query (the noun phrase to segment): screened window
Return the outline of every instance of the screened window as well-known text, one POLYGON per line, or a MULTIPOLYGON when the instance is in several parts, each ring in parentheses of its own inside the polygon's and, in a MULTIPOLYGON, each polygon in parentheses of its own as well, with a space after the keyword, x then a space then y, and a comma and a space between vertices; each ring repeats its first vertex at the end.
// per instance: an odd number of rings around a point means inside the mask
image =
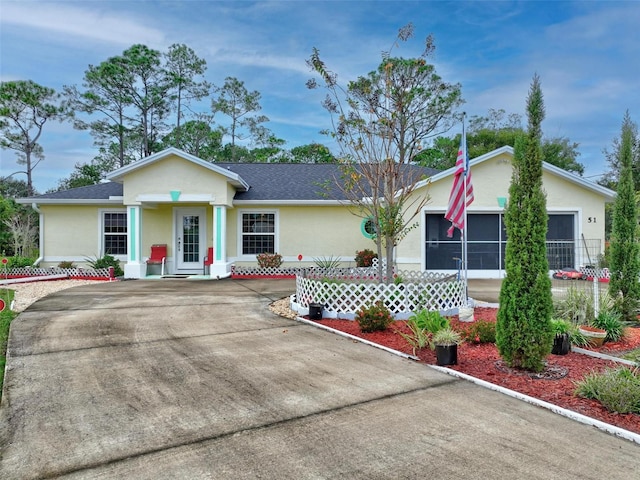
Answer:
MULTIPOLYGON (((504 269, 506 245, 506 231, 503 214, 468 214, 467 219, 467 252, 468 270, 491 270, 504 269)), ((442 214, 427 214, 425 223, 426 227, 426 270, 454 270, 459 267, 462 255, 462 246, 460 230, 455 229, 451 238, 447 237, 447 232, 451 226, 451 222, 445 219, 442 214)), ((549 214, 548 219, 547 246, 547 256, 551 270, 575 265, 574 214, 549 214)))
POLYGON ((275 253, 275 213, 242 213, 242 227, 241 231, 242 243, 242 255, 256 255, 262 253, 275 253))
POLYGON ((576 267, 574 224, 574 216, 570 214, 556 214, 554 215, 549 215, 547 235, 547 255, 550 269, 559 269, 569 267, 576 267))
POLYGON ((127 255, 127 216, 126 212, 103 212, 102 221, 103 243, 103 249, 104 253, 112 256, 121 255, 127 255))

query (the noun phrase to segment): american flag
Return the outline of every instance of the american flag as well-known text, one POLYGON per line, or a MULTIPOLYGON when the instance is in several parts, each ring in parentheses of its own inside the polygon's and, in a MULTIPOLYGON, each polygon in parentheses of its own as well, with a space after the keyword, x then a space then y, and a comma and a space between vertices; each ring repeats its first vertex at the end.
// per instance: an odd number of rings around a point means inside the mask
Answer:
POLYGON ((462 231, 465 227, 465 202, 467 207, 473 202, 474 196, 466 142, 465 128, 463 123, 463 128, 461 142, 456 162, 456 169, 454 173, 454 179, 447 210, 445 214, 445 219, 450 220, 452 225, 447 232, 448 237, 453 237, 454 228, 458 228, 462 231), (465 190, 465 176, 466 178, 466 193, 465 190))

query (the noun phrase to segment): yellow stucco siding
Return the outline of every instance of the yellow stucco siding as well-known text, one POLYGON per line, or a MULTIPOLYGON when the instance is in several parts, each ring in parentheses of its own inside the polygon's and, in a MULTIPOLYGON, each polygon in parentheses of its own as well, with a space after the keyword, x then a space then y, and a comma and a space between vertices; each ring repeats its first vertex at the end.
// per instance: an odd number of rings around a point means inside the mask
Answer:
POLYGON ((375 249, 374 243, 362 235, 360 226, 362 219, 350 213, 347 207, 335 206, 320 207, 316 206, 279 206, 254 208, 244 207, 228 211, 228 249, 230 257, 236 257, 239 264, 255 264, 255 255, 242 256, 238 229, 240 215, 244 212, 275 212, 277 216, 277 236, 278 252, 288 261, 297 263, 297 256, 302 254, 304 263, 313 261, 313 257, 342 257, 352 262, 356 251, 365 248, 375 249))
POLYGON ((161 205, 156 208, 142 208, 142 227, 141 242, 142 256, 147 258, 150 254, 152 244, 167 244, 167 256, 173 256, 173 236, 172 207, 169 205, 161 205))
POLYGON ((101 211, 119 211, 124 213, 124 208, 110 205, 98 206, 50 205, 41 205, 40 209, 45 218, 43 231, 44 241, 43 253, 45 257, 45 262, 57 263, 66 257, 77 262, 87 258, 95 258, 102 255, 100 251, 101 243, 100 233, 101 211))
POLYGON ((124 176, 123 181, 124 204, 135 204, 139 195, 170 195, 170 191, 180 191, 180 201, 188 195, 200 195, 204 194, 211 195, 217 204, 231 205, 235 190, 229 187, 227 179, 221 175, 177 156, 170 156, 154 163, 135 170, 124 176))
POLYGON ((226 242, 227 240, 227 254, 228 258, 236 258, 238 255, 238 249, 237 245, 238 239, 238 215, 237 213, 238 209, 228 209, 226 213, 227 217, 226 227, 227 229, 226 242))
MULTIPOLYGON (((543 188, 547 196, 547 210, 551 213, 565 213, 576 214, 576 238, 599 239, 603 250, 605 231, 604 223, 605 207, 605 200, 602 195, 547 171, 543 171, 543 188)), ((472 177, 475 199, 468 209, 468 214, 498 212, 502 211, 497 197, 508 197, 512 176, 511 155, 502 154, 494 158, 488 159, 472 167, 472 177)), ((416 195, 425 195, 426 191, 431 198, 425 208, 426 212, 442 213, 446 210, 453 182, 453 176, 447 176, 416 191, 416 195)), ((400 244, 397 249, 397 258, 408 260, 422 257, 424 237, 424 220, 422 214, 418 219, 419 227, 412 230, 400 244)), ((407 268, 420 268, 419 264, 407 264, 407 268)))

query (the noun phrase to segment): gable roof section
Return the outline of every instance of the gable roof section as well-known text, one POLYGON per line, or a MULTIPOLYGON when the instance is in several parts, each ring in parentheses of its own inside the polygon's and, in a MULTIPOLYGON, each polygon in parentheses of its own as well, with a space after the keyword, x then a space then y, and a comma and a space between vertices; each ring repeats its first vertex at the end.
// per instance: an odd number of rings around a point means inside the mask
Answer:
POLYGON ((173 147, 171 147, 138 161, 134 162, 115 170, 107 175, 106 179, 117 182, 122 182, 125 175, 172 156, 176 156, 223 176, 235 187, 237 191, 243 191, 249 189, 249 185, 241 176, 222 168, 217 164, 205 161, 195 156, 173 147))
MULTIPOLYGON (((616 192, 593 182, 587 180, 580 176, 567 171, 549 163, 543 161, 542 170, 560 177, 567 181, 598 194, 602 195, 605 199, 611 201, 615 198, 616 192)), ((499 156, 499 155, 506 154, 513 158, 514 150, 511 146, 504 146, 470 160, 469 167, 473 173, 473 167, 486 161, 499 156)), ((435 174, 431 178, 420 183, 418 187, 426 186, 429 182, 433 183, 439 181, 448 177, 452 177, 456 169, 455 166, 435 174)))

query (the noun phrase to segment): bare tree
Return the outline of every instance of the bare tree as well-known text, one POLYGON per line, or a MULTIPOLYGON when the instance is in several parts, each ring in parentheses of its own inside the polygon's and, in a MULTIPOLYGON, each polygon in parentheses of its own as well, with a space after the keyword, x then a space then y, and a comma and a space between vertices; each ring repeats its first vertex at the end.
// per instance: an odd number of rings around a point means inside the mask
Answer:
POLYGON ((4 222, 10 232, 13 248, 14 255, 27 257, 31 256, 35 249, 38 232, 38 225, 33 214, 22 212, 17 212, 4 222))
MULTIPOLYGON (((416 194, 416 185, 423 179, 422 171, 411 165, 414 158, 421 150, 428 139, 449 130, 455 120, 454 110, 462 103, 460 85, 445 83, 435 72, 435 67, 425 61, 434 53, 433 37, 427 36, 425 50, 419 58, 409 59, 391 57, 391 50, 382 53, 382 61, 376 70, 349 83, 344 87, 339 85, 336 74, 328 69, 315 48, 307 63, 313 71, 320 75, 328 94, 322 104, 331 114, 332 130, 327 133, 339 144, 342 167, 342 177, 335 180, 336 186, 354 207, 355 214, 371 220, 379 258, 386 258, 386 274, 382 274, 382 263, 379 268, 380 278, 392 279, 395 247, 416 224, 414 220, 428 200, 428 195, 416 194)), ((413 37, 413 26, 410 24, 400 29, 395 44, 413 37)), ((310 88, 317 88, 317 82, 312 79, 306 84, 310 88)))

